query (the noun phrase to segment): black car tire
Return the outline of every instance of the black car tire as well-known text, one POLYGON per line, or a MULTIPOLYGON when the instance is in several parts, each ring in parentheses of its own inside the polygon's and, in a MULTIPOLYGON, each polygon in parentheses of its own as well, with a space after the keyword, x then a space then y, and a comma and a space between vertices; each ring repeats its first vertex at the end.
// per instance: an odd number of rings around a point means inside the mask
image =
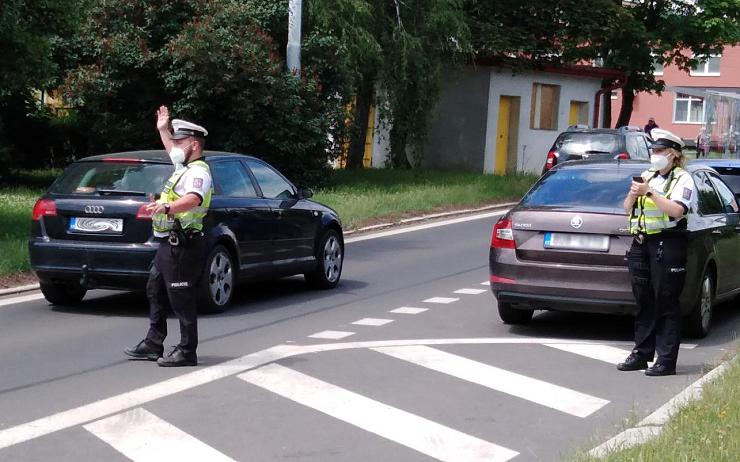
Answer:
POLYGON ((198 306, 199 312, 208 313, 220 313, 226 310, 229 306, 231 302, 236 282, 235 261, 233 255, 223 245, 216 245, 209 253, 197 288, 198 306))
POLYGON ((697 338, 704 338, 709 333, 711 325, 714 297, 714 282, 711 272, 705 271, 702 280, 696 302, 687 316, 684 321, 684 332, 687 336, 697 338))
POLYGON ((534 310, 522 309, 513 308, 510 303, 502 302, 498 302, 498 311, 500 317, 505 324, 526 324, 530 322, 532 318, 534 310))
POLYGON ((304 274, 306 281, 313 287, 319 289, 330 289, 336 287, 340 280, 344 255, 344 247, 338 232, 332 229, 327 229, 319 240, 319 243, 316 249, 316 266, 313 272, 304 274))
POLYGON ((76 305, 82 300, 88 290, 78 283, 70 281, 65 283, 43 282, 40 283, 40 289, 46 300, 55 305, 76 305))

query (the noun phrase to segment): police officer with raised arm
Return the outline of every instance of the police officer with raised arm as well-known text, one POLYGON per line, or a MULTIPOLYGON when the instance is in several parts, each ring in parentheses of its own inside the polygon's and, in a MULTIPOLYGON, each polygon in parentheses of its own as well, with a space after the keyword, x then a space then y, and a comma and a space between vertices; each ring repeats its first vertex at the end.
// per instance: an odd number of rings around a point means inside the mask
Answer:
POLYGON ((652 168, 643 172, 640 178, 635 178, 624 201, 624 208, 629 217, 630 233, 635 237, 626 257, 632 281, 632 288, 637 304, 637 312, 635 320, 635 346, 630 355, 616 367, 622 371, 645 370, 645 376, 662 376, 675 374, 681 335, 681 311, 679 301, 686 275, 687 243, 687 216, 690 210, 695 210, 697 191, 691 175, 681 168, 686 161, 682 151, 684 144, 679 137, 668 131, 656 128, 652 130, 651 160, 652 168), (653 360, 657 352, 657 361, 648 369, 648 362, 653 360))
POLYGON ((172 120, 173 133, 169 128, 170 124, 168 107, 162 105, 157 112, 157 127, 163 144, 175 166, 174 172, 166 183, 159 199, 147 205, 146 209, 152 214, 154 236, 160 242, 150 273, 146 291, 150 306, 150 327, 146 337, 135 346, 125 349, 125 354, 133 358, 157 361, 158 366, 197 366, 196 350, 198 341, 196 287, 203 270, 205 256, 205 242, 203 232, 203 220, 208 210, 212 194, 210 169, 202 157, 207 130, 201 126, 182 120, 172 120), (179 320, 181 341, 163 358, 163 342, 167 334, 167 311, 170 307, 179 320))

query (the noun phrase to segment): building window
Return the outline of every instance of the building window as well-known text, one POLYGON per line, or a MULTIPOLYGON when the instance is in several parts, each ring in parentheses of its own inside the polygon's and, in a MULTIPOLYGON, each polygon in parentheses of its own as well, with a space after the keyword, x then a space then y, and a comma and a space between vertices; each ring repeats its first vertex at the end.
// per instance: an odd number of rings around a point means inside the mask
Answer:
POLYGON ((551 85, 538 83, 534 83, 532 89, 532 93, 530 119, 530 129, 557 130, 558 124, 558 116, 560 89, 560 85, 551 85))
POLYGON ((662 61, 662 57, 654 54, 652 54, 653 58, 653 74, 656 75, 662 76, 664 73, 664 66, 662 61))
POLYGON ((708 57, 696 57, 701 61, 690 71, 690 75, 695 76, 720 76, 720 55, 711 55, 708 57))
POLYGON ((676 123, 703 123, 704 119, 704 99, 699 97, 678 93, 675 100, 673 122, 676 123))

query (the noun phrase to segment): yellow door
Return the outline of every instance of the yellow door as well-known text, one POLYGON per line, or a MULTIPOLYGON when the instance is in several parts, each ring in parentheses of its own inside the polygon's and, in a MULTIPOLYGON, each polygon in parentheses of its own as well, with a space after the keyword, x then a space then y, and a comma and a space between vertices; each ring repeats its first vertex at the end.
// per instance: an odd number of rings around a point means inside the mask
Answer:
POLYGON ((494 170, 494 174, 505 174, 506 170, 508 154, 509 131, 510 111, 510 101, 509 97, 501 96, 499 104, 498 115, 496 150, 494 170))
POLYGON ((372 167, 372 155, 374 136, 374 123, 375 109, 373 104, 369 107, 368 124, 366 130, 366 135, 363 159, 363 168, 368 168, 372 167))
POLYGON ((575 125, 579 123, 578 119, 579 113, 579 103, 574 101, 571 101, 570 106, 569 116, 569 120, 568 124, 571 125, 575 125))

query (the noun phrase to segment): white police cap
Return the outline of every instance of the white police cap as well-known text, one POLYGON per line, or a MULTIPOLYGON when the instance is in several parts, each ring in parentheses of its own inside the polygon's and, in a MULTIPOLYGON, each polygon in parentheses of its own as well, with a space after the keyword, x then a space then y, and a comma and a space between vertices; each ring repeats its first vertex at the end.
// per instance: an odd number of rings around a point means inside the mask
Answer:
POLYGON ((650 148, 661 147, 666 147, 675 149, 682 150, 685 144, 681 138, 670 132, 663 129, 658 128, 651 130, 651 136, 654 141, 651 145, 650 148))
POLYGON ((173 119, 171 123, 174 131, 170 137, 172 140, 180 139, 192 136, 199 137, 204 137, 208 135, 208 131, 203 127, 184 120, 177 119, 173 119))

